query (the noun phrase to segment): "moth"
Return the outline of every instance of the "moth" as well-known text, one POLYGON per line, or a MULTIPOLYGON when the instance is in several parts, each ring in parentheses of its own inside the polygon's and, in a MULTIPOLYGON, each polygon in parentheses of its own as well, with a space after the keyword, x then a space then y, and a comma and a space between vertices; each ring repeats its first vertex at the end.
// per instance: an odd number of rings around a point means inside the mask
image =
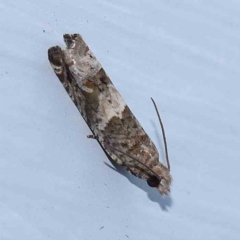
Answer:
POLYGON ((79 34, 65 34, 63 37, 67 47, 63 51, 59 46, 51 47, 48 51, 48 58, 55 73, 91 130, 93 134, 87 137, 97 139, 101 146, 114 162, 125 167, 130 173, 142 179, 146 180, 150 187, 154 187, 163 195, 169 194, 172 180, 170 172, 170 166, 168 158, 166 139, 162 122, 155 103, 152 99, 155 108, 161 125, 165 147, 165 152, 167 160, 167 167, 159 161, 159 155, 155 146, 127 105, 98 61, 82 38, 79 34))

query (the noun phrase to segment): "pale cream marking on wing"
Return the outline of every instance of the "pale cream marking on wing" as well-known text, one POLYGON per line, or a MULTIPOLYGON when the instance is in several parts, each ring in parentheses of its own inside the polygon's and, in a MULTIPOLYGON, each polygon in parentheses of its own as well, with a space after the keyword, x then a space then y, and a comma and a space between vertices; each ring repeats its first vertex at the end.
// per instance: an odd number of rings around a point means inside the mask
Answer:
POLYGON ((93 91, 93 89, 89 88, 84 85, 81 86, 81 87, 83 91, 90 93, 94 92, 93 91))
POLYGON ((73 59, 72 58, 73 63, 69 68, 69 69, 73 75, 74 75, 81 81, 76 81, 78 85, 82 90, 86 92, 91 93, 93 92, 93 89, 89 88, 88 87, 84 85, 83 77, 84 75, 84 71, 83 73, 79 67, 78 69, 78 64, 75 63, 77 62, 73 59))
POLYGON ((99 131, 100 130, 104 130, 106 126, 109 122, 111 118, 115 117, 122 118, 122 114, 126 106, 126 105, 119 93, 116 91, 115 87, 111 84, 109 84, 108 87, 110 98, 106 98, 108 97, 103 93, 102 92, 99 96, 99 100, 98 117, 99 119, 100 117, 101 121, 98 126, 99 131))
POLYGON ((52 67, 57 74, 61 74, 62 72, 62 66, 57 66, 51 63, 50 63, 52 67))

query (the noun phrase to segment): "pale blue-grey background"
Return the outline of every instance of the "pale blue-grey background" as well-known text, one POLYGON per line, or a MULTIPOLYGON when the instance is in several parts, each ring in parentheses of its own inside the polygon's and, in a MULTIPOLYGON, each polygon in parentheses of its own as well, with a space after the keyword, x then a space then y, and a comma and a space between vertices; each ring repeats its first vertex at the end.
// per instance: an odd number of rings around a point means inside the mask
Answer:
POLYGON ((0 225, 0 240, 121 240, 128 239, 145 240, 174 239, 195 240, 238 240, 240 236, 240 156, 240 67, 240 2, 235 0, 181 0, 169 1, 165 0, 117 1, 106 0, 68 1, 46 0, 26 1, 15 0, 11 1, 0 0, 0 67, 0 225), (97 142, 86 138, 90 131, 50 67, 47 57, 47 49, 54 45, 64 46, 62 38, 63 33, 80 33, 88 44, 111 78, 117 88, 140 122, 159 148, 161 157, 164 162, 163 144, 159 125, 150 97, 154 97, 162 116, 167 136, 173 179, 171 196, 163 199, 155 189, 150 189, 145 182, 127 174, 122 168, 115 171, 106 164, 111 165, 97 142))

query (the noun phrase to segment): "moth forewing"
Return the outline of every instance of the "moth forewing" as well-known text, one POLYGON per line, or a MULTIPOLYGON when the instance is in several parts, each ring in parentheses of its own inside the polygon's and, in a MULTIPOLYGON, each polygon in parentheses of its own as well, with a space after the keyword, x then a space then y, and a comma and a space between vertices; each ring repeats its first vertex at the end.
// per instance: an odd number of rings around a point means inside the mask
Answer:
POLYGON ((148 185, 157 188, 161 194, 165 195, 169 193, 172 179, 168 168, 163 165, 159 160, 158 152, 154 144, 151 140, 126 104, 98 61, 80 35, 76 34, 70 35, 65 33, 64 38, 67 47, 64 51, 59 47, 53 47, 49 49, 48 54, 49 60, 56 74, 83 117, 87 124, 102 146, 113 160, 118 164, 125 166, 129 172, 138 177, 147 180, 148 185))

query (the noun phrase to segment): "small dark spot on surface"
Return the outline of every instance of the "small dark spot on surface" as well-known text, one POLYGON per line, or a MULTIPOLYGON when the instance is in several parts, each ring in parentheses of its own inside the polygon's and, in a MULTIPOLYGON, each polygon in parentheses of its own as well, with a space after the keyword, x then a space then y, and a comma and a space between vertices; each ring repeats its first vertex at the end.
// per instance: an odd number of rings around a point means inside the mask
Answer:
POLYGON ((45 30, 42 31, 45 33, 45 30))
POLYGON ((103 225, 99 230, 103 229, 104 227, 103 225))

